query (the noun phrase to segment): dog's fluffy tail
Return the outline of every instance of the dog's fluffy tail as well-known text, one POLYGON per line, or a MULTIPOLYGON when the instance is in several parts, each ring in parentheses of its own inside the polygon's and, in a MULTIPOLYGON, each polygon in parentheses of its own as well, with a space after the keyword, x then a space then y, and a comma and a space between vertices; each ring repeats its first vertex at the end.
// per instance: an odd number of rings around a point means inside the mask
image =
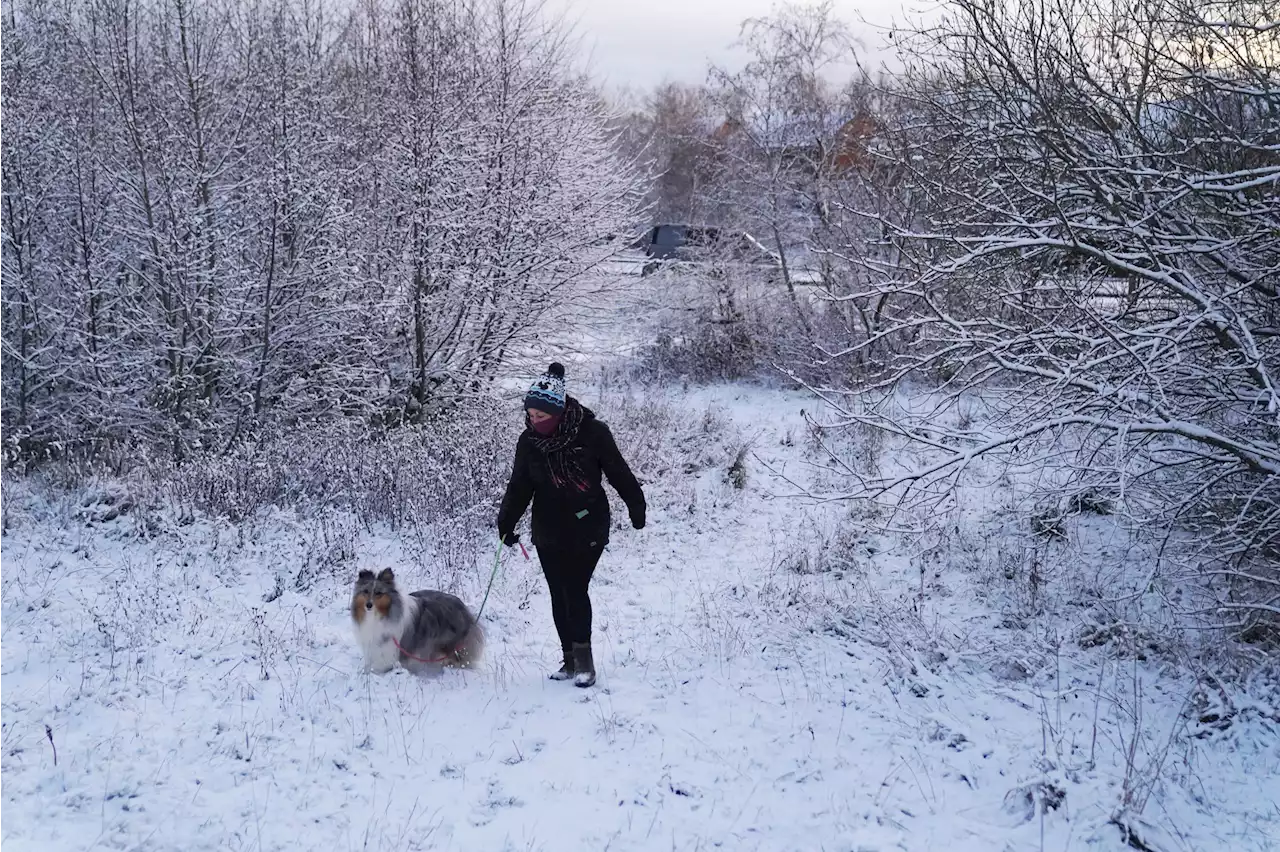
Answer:
POLYGON ((483 629, 478 621, 473 621, 471 627, 463 638, 455 647, 455 656, 459 666, 468 668, 476 666, 483 658, 485 647, 485 635, 483 629))

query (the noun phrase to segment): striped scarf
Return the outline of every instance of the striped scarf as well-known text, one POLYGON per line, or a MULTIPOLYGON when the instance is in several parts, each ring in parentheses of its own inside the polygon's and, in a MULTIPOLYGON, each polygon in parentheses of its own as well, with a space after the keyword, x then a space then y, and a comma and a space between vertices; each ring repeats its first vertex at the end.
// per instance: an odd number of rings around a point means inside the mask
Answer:
POLYGON ((564 410, 556 429, 551 435, 543 437, 534 430, 526 412, 526 423, 534 446, 543 453, 547 460, 554 485, 559 489, 570 485, 580 491, 588 491, 590 486, 584 473, 576 460, 577 448, 573 446, 585 417, 585 410, 574 397, 566 397, 564 410))

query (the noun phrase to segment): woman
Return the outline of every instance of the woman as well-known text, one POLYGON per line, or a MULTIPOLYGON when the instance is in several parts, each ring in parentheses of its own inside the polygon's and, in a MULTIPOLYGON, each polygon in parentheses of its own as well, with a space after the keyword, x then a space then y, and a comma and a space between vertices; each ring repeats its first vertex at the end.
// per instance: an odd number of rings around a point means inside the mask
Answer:
POLYGON ((575 399, 565 394, 564 365, 552 363, 545 374, 534 382, 524 400, 526 427, 518 439, 512 473, 497 519, 498 532, 507 547, 520 541, 514 530, 532 499, 531 540, 537 551, 550 592, 553 616, 563 651, 563 667, 549 676, 556 681, 572 678, 578 687, 590 687, 597 681, 591 649, 591 605, 587 589, 596 566, 610 536, 610 506, 602 485, 602 473, 625 501, 634 529, 645 527, 646 503, 642 489, 620 453, 608 427, 575 399))

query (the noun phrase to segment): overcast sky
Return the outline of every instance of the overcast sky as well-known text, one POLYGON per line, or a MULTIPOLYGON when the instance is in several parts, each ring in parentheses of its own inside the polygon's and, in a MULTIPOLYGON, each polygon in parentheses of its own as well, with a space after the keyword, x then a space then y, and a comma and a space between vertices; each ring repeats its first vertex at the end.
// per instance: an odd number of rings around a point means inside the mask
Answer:
MULTIPOLYGON (((612 89, 627 86, 646 90, 665 80, 704 82, 709 59, 732 68, 741 62, 740 56, 729 47, 737 40, 742 19, 769 15, 776 5, 775 0, 549 0, 549 9, 567 12, 591 57, 591 67, 612 89)), ((906 14, 903 0, 833 0, 834 13, 848 24, 853 34, 864 42, 867 53, 874 54, 885 42, 883 29, 906 14)), ((921 6, 921 2, 912 2, 911 9, 921 6)))

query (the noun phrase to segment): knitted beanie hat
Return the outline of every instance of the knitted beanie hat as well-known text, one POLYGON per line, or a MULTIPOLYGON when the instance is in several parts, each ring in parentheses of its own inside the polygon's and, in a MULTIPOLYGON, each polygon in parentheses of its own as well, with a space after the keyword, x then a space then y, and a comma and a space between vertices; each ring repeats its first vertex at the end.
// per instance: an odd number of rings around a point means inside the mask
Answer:
POLYGON ((549 365, 546 372, 532 384, 524 400, 524 408, 539 410, 551 415, 561 415, 565 407, 565 367, 556 361, 549 365))

